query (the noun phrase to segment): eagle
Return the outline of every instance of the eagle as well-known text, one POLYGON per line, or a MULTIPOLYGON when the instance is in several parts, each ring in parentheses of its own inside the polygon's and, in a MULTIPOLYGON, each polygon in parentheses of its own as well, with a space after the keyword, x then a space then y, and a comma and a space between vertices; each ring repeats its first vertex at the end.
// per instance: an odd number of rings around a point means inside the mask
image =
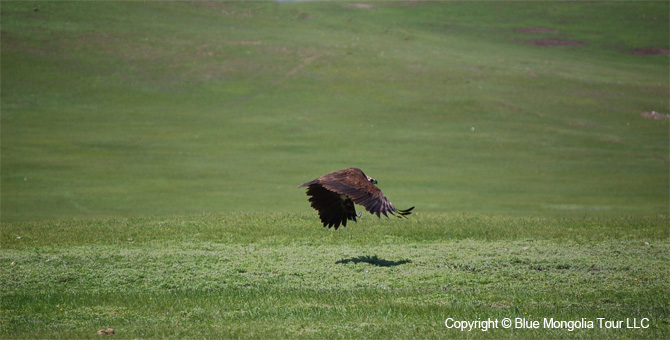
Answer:
POLYGON ((326 174, 306 183, 299 185, 298 188, 307 187, 307 194, 311 203, 311 207, 317 210, 324 227, 333 227, 337 230, 340 225, 346 226, 348 220, 356 222, 356 217, 360 218, 362 213, 356 214, 354 203, 364 206, 367 211, 380 217, 383 213, 387 218, 389 213, 397 217, 404 217, 410 214, 414 207, 403 210, 396 209, 376 185, 378 183, 375 179, 368 176, 359 168, 348 168, 326 174))

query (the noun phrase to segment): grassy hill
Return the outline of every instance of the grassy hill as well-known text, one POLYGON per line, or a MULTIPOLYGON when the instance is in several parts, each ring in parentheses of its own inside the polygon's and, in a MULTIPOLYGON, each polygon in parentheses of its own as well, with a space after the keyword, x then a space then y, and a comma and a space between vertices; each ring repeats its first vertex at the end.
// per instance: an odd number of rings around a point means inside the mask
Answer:
POLYGON ((154 216, 206 212, 263 211, 307 212, 304 193, 295 186, 329 171, 356 165, 380 181, 380 186, 397 205, 416 205, 418 210, 515 215, 600 216, 668 214, 668 121, 642 118, 642 112, 668 113, 668 55, 638 55, 634 49, 668 49, 667 2, 539 3, 393 2, 363 6, 352 3, 130 2, 19 2, 2 3, 2 217, 5 222, 66 217, 154 216))
POLYGON ((670 5, 666 2, 262 2, 6 1, 1 3, 1 129, 0 338, 99 338, 95 331, 112 327, 120 338, 669 338, 669 261, 670 119, 668 50, 670 5), (324 173, 351 166, 364 168, 397 207, 417 206, 409 219, 380 219, 369 215, 339 231, 323 229, 299 185, 324 173), (505 319, 539 322, 543 327, 462 331, 445 327, 446 318, 467 321, 505 319), (564 321, 587 320, 596 323, 594 329, 545 328, 544 318, 564 321), (597 318, 609 321, 645 321, 648 328, 602 328, 597 318))

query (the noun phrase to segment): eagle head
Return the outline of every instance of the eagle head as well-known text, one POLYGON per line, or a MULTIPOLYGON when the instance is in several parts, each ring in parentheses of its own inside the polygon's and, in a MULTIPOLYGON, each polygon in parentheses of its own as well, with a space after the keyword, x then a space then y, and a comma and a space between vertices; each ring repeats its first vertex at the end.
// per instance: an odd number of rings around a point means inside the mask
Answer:
POLYGON ((375 181, 375 179, 368 176, 366 176, 368 181, 373 184, 377 184, 378 183, 376 179, 375 181))

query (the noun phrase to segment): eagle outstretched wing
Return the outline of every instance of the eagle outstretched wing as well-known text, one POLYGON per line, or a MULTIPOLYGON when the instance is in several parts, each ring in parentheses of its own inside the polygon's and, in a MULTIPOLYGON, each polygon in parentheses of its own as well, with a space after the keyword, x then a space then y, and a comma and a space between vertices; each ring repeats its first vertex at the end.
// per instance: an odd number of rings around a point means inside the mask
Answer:
POLYGON ((404 210, 399 210, 395 208, 378 187, 375 186, 376 180, 366 175, 359 168, 348 168, 324 175, 312 181, 303 184, 297 187, 308 187, 306 194, 310 196, 311 207, 318 211, 324 226, 338 228, 341 223, 344 227, 349 219, 356 222, 356 218, 361 216, 356 214, 354 203, 364 206, 367 211, 380 217, 383 213, 387 218, 389 213, 398 217, 409 215, 414 207, 404 210))

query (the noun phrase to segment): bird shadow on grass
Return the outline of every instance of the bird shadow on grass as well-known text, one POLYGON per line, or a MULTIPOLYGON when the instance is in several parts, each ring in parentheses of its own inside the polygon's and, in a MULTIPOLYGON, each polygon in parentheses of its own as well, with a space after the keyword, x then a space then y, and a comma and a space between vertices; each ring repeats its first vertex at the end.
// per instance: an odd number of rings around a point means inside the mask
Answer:
POLYGON ((352 258, 344 259, 337 261, 336 264, 342 264, 355 263, 353 264, 362 263, 366 263, 377 266, 382 267, 392 267, 412 262, 408 260, 393 261, 379 258, 376 254, 373 256, 361 256, 352 258))

